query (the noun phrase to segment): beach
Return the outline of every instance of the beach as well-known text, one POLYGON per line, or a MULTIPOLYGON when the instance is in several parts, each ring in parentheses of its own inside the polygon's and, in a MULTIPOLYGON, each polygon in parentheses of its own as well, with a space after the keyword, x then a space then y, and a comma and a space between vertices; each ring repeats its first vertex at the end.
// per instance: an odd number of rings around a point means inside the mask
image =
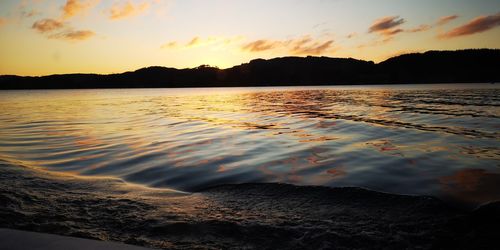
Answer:
POLYGON ((140 247, 116 243, 91 240, 72 237, 68 237, 48 234, 38 233, 8 229, 4 229, 0 228, 0 241, 2 242, 0 245, 4 250, 33 250, 40 249, 63 250, 67 249, 78 250, 92 249, 95 250, 145 250, 149 248, 140 247))
POLYGON ((88 178, 48 172, 10 163, 3 162, 0 169, 2 192, 0 196, 3 205, 0 211, 0 227, 40 232, 105 241, 112 241, 153 248, 174 249, 281 249, 325 248, 346 249, 431 249, 435 248, 476 249, 493 249, 498 242, 499 203, 492 203, 471 211, 456 209, 437 199, 426 196, 410 196, 381 193, 359 188, 302 187, 285 184, 257 184, 223 185, 195 193, 187 193, 166 189, 155 189, 126 183, 116 178, 88 178))

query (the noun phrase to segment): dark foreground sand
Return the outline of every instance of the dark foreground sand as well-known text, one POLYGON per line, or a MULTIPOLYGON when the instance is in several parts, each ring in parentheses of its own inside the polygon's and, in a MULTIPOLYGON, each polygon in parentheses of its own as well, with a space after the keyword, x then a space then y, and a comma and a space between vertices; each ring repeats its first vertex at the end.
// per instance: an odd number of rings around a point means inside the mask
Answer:
MULTIPOLYGON (((176 249, 382 249, 500 249, 500 202, 487 204, 473 211, 461 211, 431 197, 395 195, 376 192, 358 188, 303 187, 281 184, 247 184, 218 186, 196 193, 183 193, 165 189, 154 189, 128 184, 113 178, 84 178, 63 174, 57 174, 0 161, 0 227, 119 242, 155 248, 176 249)), ((0 249, 5 248, 4 242, 0 242, 0 249)))
POLYGON ((148 248, 122 244, 120 243, 108 242, 84 239, 72 237, 62 236, 40 233, 30 232, 8 229, 0 229, 0 248, 4 250, 40 250, 44 249, 59 250, 138 250, 147 250, 148 248))

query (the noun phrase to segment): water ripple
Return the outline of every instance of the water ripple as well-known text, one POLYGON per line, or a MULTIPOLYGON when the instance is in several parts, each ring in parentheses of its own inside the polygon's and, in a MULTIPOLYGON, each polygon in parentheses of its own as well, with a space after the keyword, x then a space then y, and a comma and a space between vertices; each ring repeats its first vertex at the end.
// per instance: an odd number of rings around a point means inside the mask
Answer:
MULTIPOLYGON (((466 181, 460 182, 460 178, 472 172, 477 180, 480 173, 487 172, 495 176, 500 172, 500 89, 491 85, 443 85, 371 87, 246 88, 216 89, 208 93, 202 89, 19 91, 0 91, 0 154, 2 158, 19 161, 32 166, 82 175, 118 177, 126 181, 157 187, 169 187, 187 191, 194 191, 220 184, 254 182, 282 182, 296 184, 337 186, 358 186, 383 191, 410 194, 428 194, 473 202, 470 195, 463 198, 451 193, 446 180, 453 178, 453 185, 471 185, 466 181)), ((489 197, 500 197, 496 190, 480 190, 489 197)))

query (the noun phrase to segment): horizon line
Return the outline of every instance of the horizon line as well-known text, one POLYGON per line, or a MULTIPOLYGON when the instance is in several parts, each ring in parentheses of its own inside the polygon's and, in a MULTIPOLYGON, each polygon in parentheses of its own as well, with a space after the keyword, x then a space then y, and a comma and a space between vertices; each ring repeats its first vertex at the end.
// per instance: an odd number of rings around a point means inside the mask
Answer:
POLYGON ((215 68, 213 69, 225 70, 251 63, 252 61, 261 60, 265 60, 265 61, 277 59, 290 58, 318 58, 341 59, 351 59, 360 61, 371 62, 374 64, 379 64, 389 60, 395 58, 406 55, 420 54, 424 54, 430 52, 444 52, 448 51, 453 52, 459 51, 478 50, 500 50, 500 48, 466 48, 468 49, 445 50, 431 50, 411 52, 406 53, 396 54, 378 62, 372 60, 368 60, 360 59, 352 57, 341 57, 323 56, 319 55, 315 56, 314 55, 300 56, 295 55, 285 56, 280 56, 266 59, 262 58, 255 58, 245 62, 228 67, 224 68, 220 68, 209 64, 201 64, 194 67, 178 68, 166 66, 157 65, 153 65, 145 66, 131 70, 127 70, 119 72, 99 73, 84 73, 80 72, 68 73, 56 73, 44 75, 27 75, 5 74, 1 74, 0 77, 10 76, 23 77, 43 77, 63 75, 99 75, 104 76, 109 75, 122 74, 131 72, 135 72, 142 69, 152 68, 155 67, 172 69, 179 70, 185 70, 196 69, 202 67, 215 68))

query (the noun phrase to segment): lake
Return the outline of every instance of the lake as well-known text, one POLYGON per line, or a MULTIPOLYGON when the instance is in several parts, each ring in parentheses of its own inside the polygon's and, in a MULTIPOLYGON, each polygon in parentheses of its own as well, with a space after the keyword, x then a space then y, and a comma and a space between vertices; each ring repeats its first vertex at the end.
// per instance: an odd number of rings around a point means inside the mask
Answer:
POLYGON ((221 184, 275 182, 336 187, 351 186, 398 194, 432 195, 451 202, 476 205, 500 198, 500 86, 491 84, 345 86, 325 87, 200 88, 196 89, 113 89, 0 91, 0 159, 46 170, 86 176, 112 176, 134 184, 193 192, 221 184))

